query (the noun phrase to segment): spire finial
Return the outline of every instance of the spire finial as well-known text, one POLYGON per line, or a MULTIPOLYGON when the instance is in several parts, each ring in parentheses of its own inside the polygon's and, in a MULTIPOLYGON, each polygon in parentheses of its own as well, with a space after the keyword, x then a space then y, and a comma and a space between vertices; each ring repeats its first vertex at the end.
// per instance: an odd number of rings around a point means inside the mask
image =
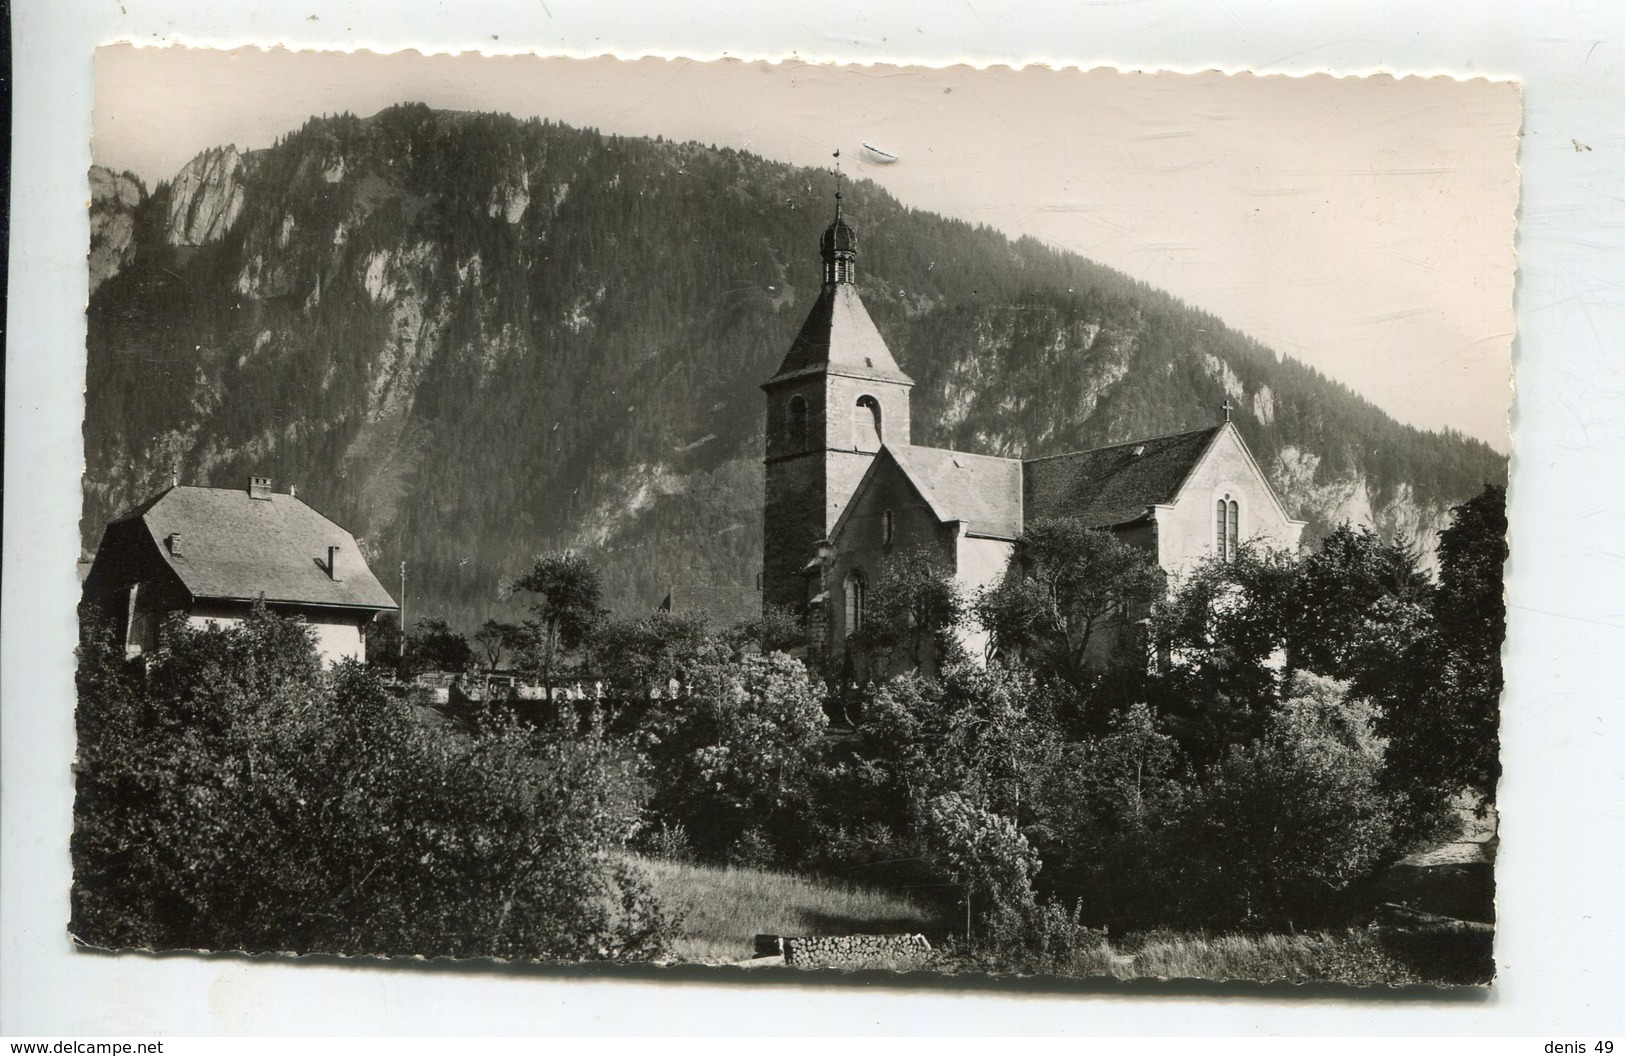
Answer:
POLYGON ((1233 408, 1229 399, 1227 398, 1222 406, 1224 413, 1224 420, 1227 424, 1231 421, 1231 412, 1233 408))
POLYGON ((837 183, 835 195, 835 218, 838 222, 841 217, 842 190, 844 175, 840 166, 840 151, 838 147, 833 153, 835 164, 834 170, 837 183))

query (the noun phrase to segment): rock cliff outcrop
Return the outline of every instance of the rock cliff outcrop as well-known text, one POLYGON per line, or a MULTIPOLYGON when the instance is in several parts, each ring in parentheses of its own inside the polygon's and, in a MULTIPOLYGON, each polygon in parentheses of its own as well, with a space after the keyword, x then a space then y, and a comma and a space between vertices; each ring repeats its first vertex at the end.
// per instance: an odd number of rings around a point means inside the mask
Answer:
POLYGON ((135 211, 146 200, 146 192, 140 181, 128 173, 115 173, 103 167, 93 166, 88 174, 91 196, 90 219, 89 284, 92 294, 104 282, 113 277, 133 258, 135 251, 135 211))
POLYGON ((231 229, 242 213, 244 205, 243 159, 234 146, 206 150, 186 164, 170 186, 165 232, 168 243, 173 246, 202 246, 218 241, 231 229))

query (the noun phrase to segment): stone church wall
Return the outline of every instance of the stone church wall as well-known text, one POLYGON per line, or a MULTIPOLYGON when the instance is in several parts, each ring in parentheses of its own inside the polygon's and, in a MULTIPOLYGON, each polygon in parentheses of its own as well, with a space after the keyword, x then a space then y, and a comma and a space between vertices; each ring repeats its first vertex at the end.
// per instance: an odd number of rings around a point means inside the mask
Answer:
MULTIPOLYGON (((977 591, 995 586, 1005 577, 1014 544, 1010 541, 961 535, 957 541, 957 581, 966 599, 973 598, 977 591)), ((977 660, 985 658, 990 635, 968 614, 965 623, 959 633, 960 643, 970 657, 977 660)))
POLYGON ((854 425, 858 398, 871 395, 882 407, 882 439, 888 443, 907 443, 909 432, 909 398, 907 385, 855 379, 829 373, 776 387, 768 394, 766 488, 764 514, 763 582, 764 603, 799 608, 808 600, 807 581, 801 571, 816 555, 818 542, 826 538, 873 461, 874 452, 858 450, 854 425), (793 435, 789 406, 795 395, 806 401, 807 415, 804 444, 793 435))
POLYGON ((830 610, 832 641, 837 645, 832 654, 838 656, 847 635, 845 586, 848 575, 857 570, 863 574, 872 595, 892 558, 924 549, 946 569, 953 570, 956 556, 954 535, 942 526, 895 462, 886 456, 872 481, 846 520, 831 572, 830 610), (888 545, 883 538, 883 517, 888 509, 892 512, 893 536, 888 545))

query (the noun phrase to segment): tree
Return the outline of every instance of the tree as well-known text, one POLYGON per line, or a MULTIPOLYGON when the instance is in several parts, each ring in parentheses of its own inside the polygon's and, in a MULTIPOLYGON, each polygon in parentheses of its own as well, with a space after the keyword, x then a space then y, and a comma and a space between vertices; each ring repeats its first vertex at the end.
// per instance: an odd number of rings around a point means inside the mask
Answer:
POLYGON ((530 570, 512 584, 512 591, 536 594, 538 599, 530 606, 534 617, 523 624, 521 653, 531 668, 548 682, 549 688, 565 653, 579 649, 601 616, 602 585, 598 569, 583 556, 570 550, 540 555, 530 570))
POLYGON ((1371 706, 1347 696, 1347 684, 1303 672, 1293 678, 1286 701, 1269 719, 1261 737, 1251 744, 1230 746, 1221 761, 1205 773, 1186 801, 1178 840, 1170 844, 1167 873, 1173 875, 1179 915, 1188 921, 1215 926, 1312 924, 1337 917, 1340 896, 1381 862, 1393 846, 1394 820, 1390 803, 1379 784, 1384 746, 1373 730, 1371 706))
POLYGON ((867 760, 888 774, 894 798, 901 804, 950 791, 961 792, 994 812, 1022 821, 1030 805, 1032 781, 1055 751, 1056 739, 1045 704, 1048 697, 1027 670, 995 663, 986 670, 966 663, 949 669, 933 679, 914 672, 882 683, 864 707, 859 730, 867 760))
POLYGON ((505 652, 522 647, 523 638, 520 627, 516 624, 490 618, 484 622, 474 636, 474 644, 477 648, 488 672, 498 669, 505 652))
POLYGON ((1245 743, 1257 737, 1285 687, 1286 644, 1295 618, 1296 559, 1290 553, 1244 543, 1233 561, 1208 560, 1195 565, 1153 611, 1151 632, 1160 652, 1160 674, 1148 689, 1170 729, 1197 762, 1217 760, 1227 745, 1245 743))
POLYGON ((366 634, 366 660, 367 666, 394 680, 409 681, 417 675, 418 669, 413 658, 407 656, 403 641, 403 636, 398 614, 393 612, 386 612, 376 617, 368 626, 366 634))
POLYGON ((1286 642, 1292 665, 1338 679, 1351 679, 1360 673, 1363 663, 1383 661, 1365 648, 1373 618, 1385 618, 1407 605, 1428 605, 1433 586, 1419 566, 1420 554, 1403 539, 1387 544, 1370 529, 1343 522, 1299 563, 1294 593, 1294 618, 1286 622, 1286 642))
POLYGON ((1150 553, 1122 541, 1109 531, 1090 528, 1078 518, 1040 518, 1029 523, 1015 546, 1007 574, 1000 584, 980 597, 975 607, 980 621, 991 634, 995 649, 1002 655, 1025 658, 1039 670, 1078 680, 1091 663, 1098 667, 1102 651, 1116 654, 1121 639, 1100 650, 1102 633, 1109 628, 1121 631, 1162 596, 1167 586, 1164 574, 1150 553))
POLYGON ((1166 884, 1160 881, 1162 845, 1179 812, 1186 791, 1182 763, 1175 740, 1163 731, 1147 705, 1140 703, 1111 717, 1107 732, 1065 744, 1051 763, 1035 776, 1034 821, 1024 829, 1045 862, 1044 888, 1054 896, 1072 899, 1087 907, 1090 919, 1147 924, 1158 923, 1165 908, 1166 884))
POLYGON ((680 699, 646 711, 636 739, 651 760, 650 774, 657 787, 653 808, 666 825, 683 825, 697 853, 719 861, 733 842, 751 828, 774 834, 779 821, 799 810, 812 780, 828 720, 822 705, 822 692, 801 663, 781 654, 732 656, 724 646, 713 642, 689 667, 685 694, 680 699))
POLYGON ((419 620, 407 644, 408 653, 415 657, 417 668, 459 674, 465 672, 473 666, 475 658, 473 650, 464 636, 451 628, 446 619, 435 617, 419 620))
POLYGON ((633 697, 647 699, 651 690, 665 691, 672 680, 684 683, 691 668, 711 641, 703 618, 659 611, 634 620, 607 618, 599 622, 593 633, 591 645, 591 663, 594 668, 608 677, 612 685, 633 697))
POLYGON ((1448 753, 1446 772, 1482 796, 1492 797, 1500 773, 1499 748, 1499 704, 1504 682, 1501 653, 1505 638, 1504 566, 1508 556, 1505 488, 1488 484, 1478 496, 1453 510, 1453 523, 1440 536, 1441 583, 1434 607, 1438 626, 1451 655, 1452 677, 1441 688, 1444 719, 1458 734, 1457 750, 1448 753))
POLYGON ((778 652, 789 652, 793 649, 807 645, 807 631, 804 619, 793 610, 784 606, 767 604, 759 617, 744 623, 733 629, 731 639, 738 648, 748 643, 752 644, 763 653, 778 652))
POLYGON ((945 666, 957 660, 958 644, 951 636, 965 614, 965 606, 952 574, 925 550, 915 550, 890 560, 870 594, 862 626, 851 635, 851 644, 869 656, 873 664, 872 677, 884 678, 894 652, 901 649, 914 669, 924 668, 928 661, 935 667, 945 666))
POLYGON ((962 793, 948 792, 932 798, 922 808, 922 824, 930 848, 940 871, 963 890, 968 920, 980 919, 985 935, 1018 931, 1036 906, 1031 880, 1042 863, 1011 819, 990 811, 962 793))
POLYGON ((1388 664, 1374 665, 1355 685, 1380 705, 1379 730, 1389 739, 1390 782, 1413 798, 1419 812, 1465 789, 1484 799, 1492 798, 1499 775, 1499 702, 1503 684, 1500 651, 1506 634, 1502 570, 1507 557, 1505 489, 1487 485, 1479 495, 1454 509, 1452 524, 1439 537, 1440 583, 1426 617, 1413 617, 1410 625, 1376 644, 1388 653, 1388 664))
POLYGON ((597 736, 552 739, 499 717, 465 733, 417 722, 409 703, 387 694, 371 672, 349 661, 324 672, 304 624, 257 609, 239 626, 195 630, 178 621, 165 629, 164 646, 144 663, 119 660, 114 636, 91 624, 82 638, 74 840, 73 934, 102 946, 539 959, 651 956, 670 935, 670 925, 643 880, 608 855, 635 823, 644 793, 633 760, 597 736))

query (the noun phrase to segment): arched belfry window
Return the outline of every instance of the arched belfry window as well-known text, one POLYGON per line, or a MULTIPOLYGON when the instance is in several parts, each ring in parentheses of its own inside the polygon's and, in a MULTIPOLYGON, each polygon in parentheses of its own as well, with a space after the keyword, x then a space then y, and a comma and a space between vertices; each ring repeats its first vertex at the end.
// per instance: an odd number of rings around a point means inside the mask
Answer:
POLYGON ((787 440, 791 450, 804 450, 808 445, 808 409, 806 400, 800 395, 793 395, 789 401, 787 420, 787 440))
POLYGON ((858 398, 854 411, 854 447, 860 451, 879 451, 882 439, 882 413, 879 403, 873 396, 865 395, 858 398))
POLYGON ((1215 539, 1215 554, 1223 561, 1232 561, 1237 557, 1239 514, 1238 503, 1227 493, 1216 502, 1215 539))
POLYGON ((846 576, 844 583, 845 607, 845 622, 844 633, 848 637, 861 628, 865 617, 866 595, 866 580, 861 570, 854 570, 846 576))
POLYGON ((894 537, 894 522, 893 511, 888 509, 883 512, 882 519, 882 539, 883 545, 889 546, 893 543, 894 537))

